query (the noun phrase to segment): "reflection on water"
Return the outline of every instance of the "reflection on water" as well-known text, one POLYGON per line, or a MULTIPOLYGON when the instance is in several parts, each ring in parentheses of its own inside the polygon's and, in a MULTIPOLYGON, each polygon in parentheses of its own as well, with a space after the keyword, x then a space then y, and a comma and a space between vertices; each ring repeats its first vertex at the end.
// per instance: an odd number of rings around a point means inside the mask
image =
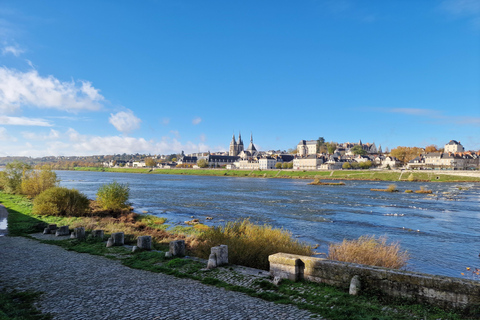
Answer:
POLYGON ((289 230, 295 237, 312 244, 319 244, 319 252, 327 252, 328 243, 357 238, 362 235, 387 235, 390 240, 400 241, 402 247, 410 252, 412 258, 409 264, 411 270, 442 275, 457 276, 467 267, 480 266, 478 243, 480 242, 480 185, 471 183, 448 184, 409 182, 396 182, 397 188, 402 191, 406 189, 418 190, 422 186, 432 190, 433 194, 371 192, 370 188, 385 188, 392 182, 364 181, 347 181, 345 186, 309 186, 305 180, 216 177, 161 175, 60 171, 61 185, 77 189, 93 199, 100 185, 116 180, 121 183, 129 183, 131 191, 130 200, 138 213, 146 212, 168 218, 168 224, 178 224, 195 217, 208 224, 218 224, 233 220, 250 217, 252 221, 262 224, 266 223, 289 230), (208 216, 214 220, 204 220, 208 216))

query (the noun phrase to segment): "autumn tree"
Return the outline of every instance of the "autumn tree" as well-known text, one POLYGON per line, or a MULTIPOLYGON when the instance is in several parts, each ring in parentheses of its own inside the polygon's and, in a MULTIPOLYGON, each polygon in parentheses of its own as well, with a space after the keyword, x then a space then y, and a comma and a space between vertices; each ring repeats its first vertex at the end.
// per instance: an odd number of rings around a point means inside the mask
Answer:
POLYGON ((391 150, 390 152, 390 156, 396 157, 403 164, 405 164, 417 157, 423 153, 423 149, 422 148, 414 147, 407 147, 399 146, 396 148, 391 150))
POLYGON ((438 147, 436 145, 432 144, 433 145, 430 145, 426 147, 425 148, 425 153, 438 152, 439 152, 438 147))
POLYGON ((157 165, 157 161, 153 158, 149 158, 145 159, 145 165, 148 167, 155 167, 157 165))

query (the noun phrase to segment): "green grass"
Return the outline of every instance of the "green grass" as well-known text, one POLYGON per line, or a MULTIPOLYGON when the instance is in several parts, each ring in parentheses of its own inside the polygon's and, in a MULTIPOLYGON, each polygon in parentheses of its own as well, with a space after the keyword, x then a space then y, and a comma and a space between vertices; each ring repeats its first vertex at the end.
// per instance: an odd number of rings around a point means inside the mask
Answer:
POLYGON ((42 293, 28 291, 26 292, 20 292, 15 290, 9 291, 2 289, 0 292, 0 320, 47 320, 52 319, 52 316, 48 314, 43 314, 38 310, 33 305, 35 301, 42 293))
POLYGON ((237 170, 215 169, 160 169, 138 168, 116 168, 78 167, 74 170, 81 171, 122 172, 127 173, 162 174, 208 176, 245 177, 272 178, 307 179, 316 179, 314 178, 341 180, 364 180, 387 181, 408 181, 409 174, 412 173, 414 181, 449 182, 480 182, 480 178, 475 177, 448 175, 443 171, 430 170, 426 171, 406 171, 403 173, 396 171, 385 170, 381 171, 373 170, 334 170, 332 175, 332 170, 324 171, 283 170, 237 170))
POLYGON ((11 236, 23 236, 31 233, 43 231, 43 228, 47 225, 43 221, 35 217, 31 216, 32 204, 30 200, 23 196, 7 194, 0 191, 0 201, 7 209, 9 213, 8 218, 8 234, 11 236))

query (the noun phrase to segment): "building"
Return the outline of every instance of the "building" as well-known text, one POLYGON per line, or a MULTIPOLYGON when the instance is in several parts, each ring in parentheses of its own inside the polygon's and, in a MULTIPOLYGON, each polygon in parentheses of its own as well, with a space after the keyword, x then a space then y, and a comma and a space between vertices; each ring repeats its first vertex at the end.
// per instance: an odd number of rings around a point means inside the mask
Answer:
POLYGON ((235 139, 235 134, 233 134, 232 140, 230 144, 229 151, 229 156, 238 156, 243 150, 244 152, 244 146, 243 142, 241 138, 241 134, 239 133, 238 143, 235 139))
POLYGON ((318 141, 314 140, 305 141, 307 140, 302 140, 298 143, 297 148, 297 155, 302 157, 304 156, 315 155, 317 152, 317 142, 318 141))
POLYGON ((462 147, 461 143, 454 140, 450 140, 446 145, 445 143, 444 152, 447 153, 456 153, 463 152, 465 151, 463 145, 462 147))

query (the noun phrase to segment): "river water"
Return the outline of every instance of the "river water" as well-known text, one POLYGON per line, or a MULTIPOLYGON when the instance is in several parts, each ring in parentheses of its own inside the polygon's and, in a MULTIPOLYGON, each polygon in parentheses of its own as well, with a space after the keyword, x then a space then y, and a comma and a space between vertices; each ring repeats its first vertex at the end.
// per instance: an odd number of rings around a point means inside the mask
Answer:
POLYGON ((213 225, 248 217, 255 223, 266 224, 287 229, 296 237, 311 244, 319 244, 318 252, 327 252, 328 244, 365 235, 387 236, 390 241, 399 241, 402 248, 408 250, 411 256, 407 270, 458 277, 468 267, 480 267, 480 183, 439 183, 395 182, 400 191, 407 189, 418 190, 422 186, 433 191, 433 195, 377 192, 370 191, 371 188, 386 188, 392 182, 345 181, 346 186, 317 186, 307 185, 308 180, 245 178, 120 173, 58 171, 62 186, 77 189, 93 199, 100 185, 114 181, 130 184, 130 199, 137 213, 145 212, 167 218, 170 225, 180 224, 194 216, 206 224, 213 225), (213 221, 204 219, 213 216, 213 221))

